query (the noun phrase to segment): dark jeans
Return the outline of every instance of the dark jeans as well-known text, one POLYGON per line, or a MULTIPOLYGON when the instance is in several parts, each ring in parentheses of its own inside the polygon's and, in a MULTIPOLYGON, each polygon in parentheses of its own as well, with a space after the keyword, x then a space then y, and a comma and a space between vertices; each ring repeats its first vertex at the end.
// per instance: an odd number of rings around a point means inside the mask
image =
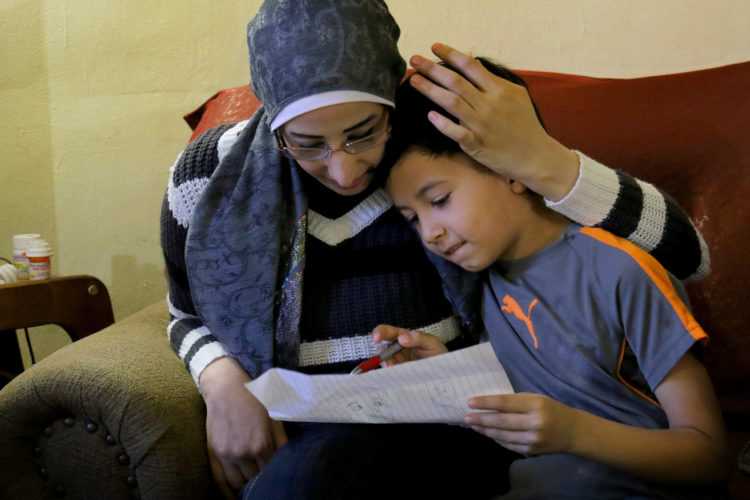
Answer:
POLYGON ((483 499, 504 493, 508 487, 508 467, 518 455, 503 448, 488 438, 466 428, 435 424, 387 424, 381 425, 359 424, 286 424, 289 442, 280 449, 263 471, 242 490, 239 497, 244 500, 261 499, 343 499, 350 500, 415 498, 438 499, 483 499))

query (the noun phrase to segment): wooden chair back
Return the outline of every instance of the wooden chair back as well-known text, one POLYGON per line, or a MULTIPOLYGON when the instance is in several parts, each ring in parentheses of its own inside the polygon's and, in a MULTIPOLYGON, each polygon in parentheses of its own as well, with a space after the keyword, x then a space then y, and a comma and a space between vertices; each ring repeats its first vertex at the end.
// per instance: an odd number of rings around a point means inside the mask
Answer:
POLYGON ((3 346, 0 362, 1 368, 5 375, 17 375, 22 369, 15 336, 15 330, 51 324, 58 325, 75 341, 98 331, 114 323, 114 317, 110 297, 106 286, 96 277, 84 275, 58 277, 42 281, 29 281, 0 285, 0 339, 3 346))

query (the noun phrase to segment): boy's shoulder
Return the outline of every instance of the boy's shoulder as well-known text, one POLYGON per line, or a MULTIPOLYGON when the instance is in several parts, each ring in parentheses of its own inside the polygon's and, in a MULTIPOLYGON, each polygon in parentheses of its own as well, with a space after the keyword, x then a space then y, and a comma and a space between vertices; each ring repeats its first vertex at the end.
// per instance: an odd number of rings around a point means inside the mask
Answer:
POLYGON ((682 301, 687 303, 688 299, 681 282, 661 265, 657 259, 627 239, 617 236, 601 228, 577 226, 572 233, 571 243, 581 255, 582 259, 597 273, 603 278, 621 283, 628 283, 635 287, 646 281, 655 285, 664 292, 668 290, 675 290, 682 301))
POLYGON ((627 268, 634 266, 638 267, 649 273, 666 273, 665 268, 650 254, 630 241, 601 228, 575 225, 569 233, 573 235, 572 242, 580 251, 589 252, 593 254, 600 254, 608 259, 610 265, 618 265, 627 268))

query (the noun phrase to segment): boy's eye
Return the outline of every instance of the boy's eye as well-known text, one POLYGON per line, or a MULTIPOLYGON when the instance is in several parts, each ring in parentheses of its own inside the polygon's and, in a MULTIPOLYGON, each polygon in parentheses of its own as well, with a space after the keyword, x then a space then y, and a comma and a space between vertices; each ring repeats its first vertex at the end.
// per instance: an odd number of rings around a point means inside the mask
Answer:
POLYGON ((418 221, 418 217, 417 217, 416 213, 402 211, 401 214, 406 220, 408 224, 413 225, 418 221))
POLYGON ((444 205, 449 201, 450 195, 451 194, 446 194, 435 199, 430 203, 434 206, 435 206, 439 207, 444 205))

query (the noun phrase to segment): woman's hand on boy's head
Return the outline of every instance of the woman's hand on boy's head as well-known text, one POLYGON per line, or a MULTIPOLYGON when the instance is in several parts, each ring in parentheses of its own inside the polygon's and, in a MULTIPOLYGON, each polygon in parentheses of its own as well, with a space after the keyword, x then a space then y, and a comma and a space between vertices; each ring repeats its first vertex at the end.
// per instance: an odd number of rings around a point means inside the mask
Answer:
POLYGON ((532 102, 526 89, 490 72, 475 58, 442 44, 433 44, 432 52, 456 70, 454 71, 420 56, 413 56, 410 61, 416 70, 427 79, 416 75, 409 80, 414 87, 459 120, 459 125, 436 112, 431 112, 429 117, 434 126, 444 134, 459 143, 462 149, 475 160, 509 179, 519 180, 536 192, 551 199, 562 199, 574 184, 578 174, 578 159, 574 153, 547 134, 537 117, 532 102))
POLYGON ((385 361, 387 366, 430 357, 448 352, 446 347, 438 338, 431 334, 415 330, 410 330, 389 325, 384 325, 380 324, 372 332, 374 342, 379 343, 384 341, 393 342, 399 342, 405 349, 395 355, 389 361, 385 361))

